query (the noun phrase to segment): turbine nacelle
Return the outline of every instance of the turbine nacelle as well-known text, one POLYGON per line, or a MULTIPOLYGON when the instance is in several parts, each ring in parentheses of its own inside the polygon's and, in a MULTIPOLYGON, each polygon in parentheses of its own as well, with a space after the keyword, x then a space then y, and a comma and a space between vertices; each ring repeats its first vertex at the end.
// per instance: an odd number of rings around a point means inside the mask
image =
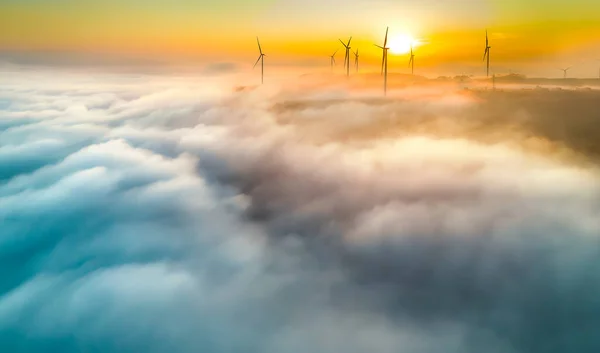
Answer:
POLYGON ((491 47, 489 46, 487 46, 484 51, 484 53, 483 60, 484 60, 488 57, 489 57, 491 47))
POLYGON ((340 38, 339 40, 346 49, 350 49, 350 45, 352 38, 353 37, 350 37, 347 43, 344 43, 340 38))

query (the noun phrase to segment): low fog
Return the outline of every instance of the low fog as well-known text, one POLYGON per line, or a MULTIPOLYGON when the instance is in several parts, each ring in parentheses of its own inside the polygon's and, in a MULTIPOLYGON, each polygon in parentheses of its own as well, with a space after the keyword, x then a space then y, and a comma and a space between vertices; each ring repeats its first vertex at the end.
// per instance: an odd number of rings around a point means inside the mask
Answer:
POLYGON ((7 352, 250 352, 263 353, 337 352, 478 353, 599 352, 600 311, 600 217, 600 91, 566 86, 549 88, 512 84, 493 90, 488 85, 439 80, 406 81, 406 76, 392 77, 390 96, 382 98, 379 74, 349 80, 312 75, 261 86, 241 85, 232 75, 220 75, 231 67, 217 64, 207 75, 125 74, 17 68, 6 69, 0 82, 0 266, 4 269, 0 284, 0 347, 7 352))

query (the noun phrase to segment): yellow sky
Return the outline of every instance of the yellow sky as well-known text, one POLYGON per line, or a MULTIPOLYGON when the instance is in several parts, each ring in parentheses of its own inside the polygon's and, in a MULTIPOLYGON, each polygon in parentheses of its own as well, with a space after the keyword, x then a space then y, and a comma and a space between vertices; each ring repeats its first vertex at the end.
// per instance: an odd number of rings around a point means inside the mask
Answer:
POLYGON ((172 57, 182 56, 247 58, 254 56, 256 50, 255 35, 262 37, 266 51, 282 59, 320 57, 338 48, 337 39, 354 35, 354 47, 363 48, 364 58, 377 58, 377 49, 371 44, 382 41, 386 25, 390 27, 390 36, 408 33, 425 43, 417 49, 421 62, 429 63, 467 60, 483 51, 484 29, 489 27, 494 59, 508 61, 557 56, 583 48, 589 50, 600 43, 600 22, 592 16, 600 12, 600 1, 586 0, 559 1, 555 0, 394 0, 235 0, 204 1, 183 0, 0 0, 0 50, 95 51, 117 53, 136 53, 172 57))

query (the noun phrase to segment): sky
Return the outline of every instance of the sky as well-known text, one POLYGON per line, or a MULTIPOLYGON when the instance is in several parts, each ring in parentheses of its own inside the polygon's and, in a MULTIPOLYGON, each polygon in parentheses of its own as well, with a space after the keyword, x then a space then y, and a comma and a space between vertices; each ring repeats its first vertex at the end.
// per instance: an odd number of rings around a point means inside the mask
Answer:
MULTIPOLYGON (((261 36, 265 49, 276 63, 321 65, 338 46, 338 38, 354 37, 354 48, 362 48, 364 64, 376 64, 380 56, 373 44, 382 41, 386 26, 390 26, 390 37, 408 34, 417 40, 416 49, 420 65, 427 68, 442 67, 447 64, 476 64, 483 51, 485 30, 489 28, 494 62, 506 71, 510 67, 528 69, 550 62, 555 66, 579 65, 586 68, 574 73, 585 76, 597 65, 591 65, 600 55, 600 24, 594 14, 600 12, 600 2, 589 0, 560 1, 522 0, 434 0, 413 1, 401 0, 232 0, 210 1, 174 0, 1 0, 0 5, 0 51, 11 54, 22 52, 44 57, 44 53, 96 53, 106 55, 173 61, 240 61, 252 63, 256 50, 255 36, 261 36)), ((402 64, 406 58, 400 56, 397 61, 402 64)))

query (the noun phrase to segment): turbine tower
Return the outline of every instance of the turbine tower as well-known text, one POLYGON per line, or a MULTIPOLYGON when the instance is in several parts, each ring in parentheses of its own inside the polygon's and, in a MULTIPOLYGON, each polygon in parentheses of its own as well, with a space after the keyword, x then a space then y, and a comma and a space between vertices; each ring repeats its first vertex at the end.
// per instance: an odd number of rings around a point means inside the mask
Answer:
POLYGON ((355 53, 354 51, 355 59, 355 68, 357 73, 358 73, 359 65, 359 50, 357 49, 355 53))
POLYGON ((340 38, 340 41, 345 48, 346 49, 345 58, 344 64, 347 72, 347 77, 349 77, 350 61, 350 48, 351 50, 350 44, 352 37, 350 37, 346 45, 340 38))
POLYGON ((261 84, 264 83, 264 57, 266 56, 262 51, 262 50, 259 39, 257 36, 257 41, 260 55, 259 55, 258 59, 254 65, 254 67, 253 67, 254 69, 259 62, 260 61, 261 63, 261 84))
POLYGON ((330 57, 330 61, 332 73, 333 71, 334 65, 336 64, 335 57, 336 53, 340 50, 338 48, 330 57))
POLYGON ((559 69, 563 71, 564 75, 563 74, 563 79, 566 79, 567 77, 567 71, 572 67, 569 67, 564 69, 559 69))
POLYGON ((409 67, 411 67, 411 74, 414 75, 414 59, 415 55, 413 53, 413 48, 411 43, 410 52, 409 67))
POLYGON ((381 72, 383 76, 384 74, 384 95, 387 95, 387 60, 389 47, 388 49, 387 44, 388 33, 389 27, 387 27, 383 46, 382 46, 375 44, 378 48, 382 49, 382 67, 381 72))
POLYGON ((490 56, 490 52, 491 46, 489 46, 488 33, 486 29, 486 44, 483 58, 484 62, 487 58, 486 73, 486 77, 489 77, 490 56))

